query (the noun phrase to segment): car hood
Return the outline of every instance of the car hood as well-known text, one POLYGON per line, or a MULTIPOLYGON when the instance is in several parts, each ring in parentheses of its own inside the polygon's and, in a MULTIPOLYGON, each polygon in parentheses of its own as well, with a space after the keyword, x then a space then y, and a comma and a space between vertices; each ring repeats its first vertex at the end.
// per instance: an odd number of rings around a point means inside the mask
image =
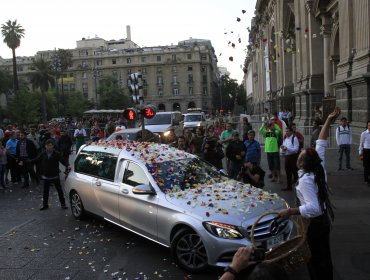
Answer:
POLYGON ((149 130, 154 133, 159 133, 167 131, 172 126, 169 124, 163 124, 161 125, 145 125, 145 128, 149 130))
POLYGON ((171 203, 188 213, 203 221, 212 221, 240 226, 247 226, 254 222, 254 220, 262 214, 268 211, 286 208, 285 200, 280 197, 275 193, 270 193, 235 180, 227 180, 219 183, 211 184, 195 184, 193 188, 181 191, 167 192, 166 199, 171 203))

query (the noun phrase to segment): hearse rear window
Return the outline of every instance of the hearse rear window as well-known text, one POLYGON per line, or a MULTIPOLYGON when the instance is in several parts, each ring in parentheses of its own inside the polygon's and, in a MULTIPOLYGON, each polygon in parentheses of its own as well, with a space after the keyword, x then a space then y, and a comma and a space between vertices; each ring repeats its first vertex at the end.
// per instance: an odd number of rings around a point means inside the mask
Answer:
POLYGON ((75 161, 75 172, 89 175, 112 181, 114 181, 117 158, 115 155, 109 153, 93 151, 82 151, 78 156, 75 161))

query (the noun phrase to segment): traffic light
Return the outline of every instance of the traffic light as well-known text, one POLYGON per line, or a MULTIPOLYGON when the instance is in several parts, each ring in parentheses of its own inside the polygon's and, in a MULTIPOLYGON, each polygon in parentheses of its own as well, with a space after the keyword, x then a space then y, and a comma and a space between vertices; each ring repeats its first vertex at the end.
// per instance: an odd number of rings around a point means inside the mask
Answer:
POLYGON ((154 106, 152 105, 146 105, 142 110, 143 117, 149 119, 153 118, 156 114, 156 110, 154 106))
POLYGON ((135 73, 133 73, 128 75, 128 85, 129 89, 132 94, 133 101, 138 104, 140 100, 143 100, 143 94, 142 87, 143 89, 142 74, 139 72, 135 73))
POLYGON ((125 119, 129 121, 133 121, 136 120, 137 116, 137 112, 136 109, 132 108, 128 108, 124 110, 123 115, 125 119))

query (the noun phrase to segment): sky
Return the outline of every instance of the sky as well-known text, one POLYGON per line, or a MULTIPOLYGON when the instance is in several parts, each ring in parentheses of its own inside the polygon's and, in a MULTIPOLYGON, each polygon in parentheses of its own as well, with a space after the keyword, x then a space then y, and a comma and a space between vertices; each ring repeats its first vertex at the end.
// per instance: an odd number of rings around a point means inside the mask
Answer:
MULTIPOLYGON (((62 1, 31 0, 17 0, 15 1, 2 1, 0 12, 0 24, 4 24, 9 20, 16 20, 25 30, 25 35, 16 51, 16 56, 34 56, 37 51, 59 49, 72 49, 76 47, 76 41, 86 38, 99 37, 106 40, 115 40, 127 38, 126 26, 130 24, 132 41, 142 47, 148 47, 170 45, 175 45, 180 41, 191 38, 211 40, 218 60, 218 66, 225 66, 230 73, 230 77, 241 82, 243 78, 242 66, 245 59, 248 42, 248 32, 254 12, 256 0, 189 0, 185 1, 171 0, 151 0, 129 1, 125 0, 91 1, 66 0, 62 1), (231 56, 234 61, 229 61, 231 56), (231 47, 234 42, 235 47, 231 47)), ((0 46, 0 58, 12 58, 11 49, 8 48, 1 37, 0 46)))

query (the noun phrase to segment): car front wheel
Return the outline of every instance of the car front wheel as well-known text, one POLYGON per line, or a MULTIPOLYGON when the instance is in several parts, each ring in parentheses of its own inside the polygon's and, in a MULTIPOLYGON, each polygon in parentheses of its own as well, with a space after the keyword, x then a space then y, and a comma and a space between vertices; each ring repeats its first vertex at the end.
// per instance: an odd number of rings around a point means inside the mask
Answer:
POLYGON ((85 212, 83 204, 81 198, 77 192, 73 192, 70 197, 70 203, 73 216, 77 219, 83 219, 85 216, 85 212))
POLYGON ((178 265, 189 272, 196 273, 200 272, 204 270, 208 267, 208 259, 206 250, 202 240, 199 235, 190 229, 186 228, 181 230, 176 233, 171 243, 171 252, 172 256, 178 265))

